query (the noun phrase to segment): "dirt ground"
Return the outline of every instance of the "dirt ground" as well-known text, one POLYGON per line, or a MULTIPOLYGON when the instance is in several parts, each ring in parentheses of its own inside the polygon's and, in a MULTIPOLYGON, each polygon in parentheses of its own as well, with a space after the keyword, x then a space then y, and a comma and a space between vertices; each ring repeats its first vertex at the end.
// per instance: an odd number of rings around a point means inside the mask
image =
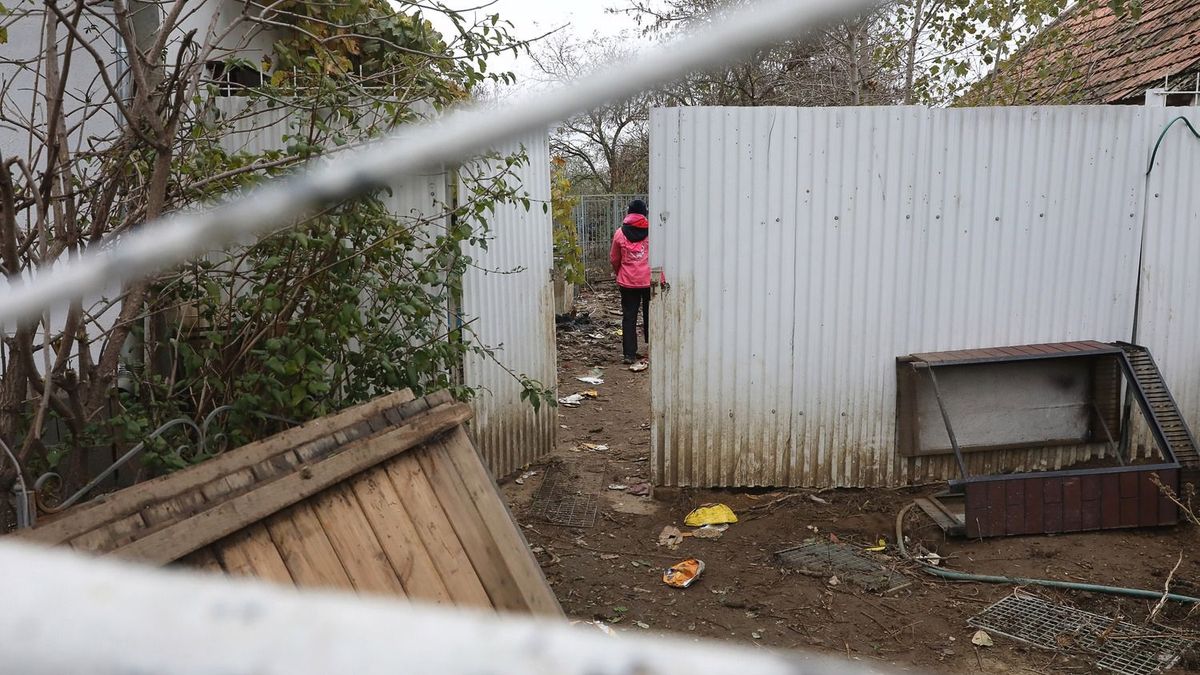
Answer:
MULTIPOLYGON (((651 496, 634 496, 608 485, 632 486, 649 479, 649 372, 632 372, 620 364, 619 303, 614 289, 599 289, 581 297, 578 310, 591 318, 559 326, 560 396, 592 388, 574 379, 600 366, 605 383, 595 388, 600 396, 576 408, 558 407, 559 439, 553 456, 501 485, 566 613, 574 620, 605 622, 618 631, 666 631, 695 637, 837 653, 873 666, 906 672, 1092 672, 1094 659, 1066 648, 1055 652, 1038 650, 996 634, 992 647, 975 647, 967 619, 1015 590, 1005 585, 944 582, 923 573, 902 559, 894 546, 896 513, 916 497, 937 491, 939 486, 883 490, 784 491, 658 490, 651 496), (870 593, 846 581, 782 571, 772 554, 816 537, 828 541, 831 535, 840 541, 866 547, 887 539, 890 564, 905 574, 909 586, 886 594, 870 593), (594 527, 572 528, 549 524, 530 508, 548 469, 570 472, 581 492, 598 495, 599 507, 594 527), (656 544, 663 526, 680 526, 690 509, 708 502, 726 503, 740 516, 718 540, 685 539, 675 552, 656 544), (703 560, 707 568, 697 583, 686 589, 672 589, 661 582, 662 568, 691 556, 703 560), (581 443, 604 444, 608 450, 588 450, 581 443)), ((1200 596, 1200 532, 1188 526, 1056 536, 1015 537, 974 541, 947 538, 920 510, 912 509, 904 523, 910 546, 920 545, 943 556, 950 568, 969 572, 1053 579, 1159 590, 1183 553, 1171 587, 1175 593, 1200 596)), ((1085 610, 1136 623, 1145 621, 1155 601, 1027 586, 1026 591, 1085 610)), ((1200 632, 1200 611, 1190 618, 1184 608, 1169 604, 1155 619, 1163 628, 1200 632)), ((1200 647, 1170 671, 1200 673, 1200 647)))

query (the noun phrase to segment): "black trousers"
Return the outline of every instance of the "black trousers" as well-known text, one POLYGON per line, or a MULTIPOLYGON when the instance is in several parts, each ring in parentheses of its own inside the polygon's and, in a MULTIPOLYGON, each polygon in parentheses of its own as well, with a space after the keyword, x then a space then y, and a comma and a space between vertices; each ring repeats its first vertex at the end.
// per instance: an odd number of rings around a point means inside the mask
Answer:
POLYGON ((649 337, 648 315, 651 292, 649 288, 630 288, 620 287, 622 311, 623 352, 624 358, 636 358, 638 346, 637 327, 638 310, 641 310, 643 321, 643 335, 648 345, 649 337))

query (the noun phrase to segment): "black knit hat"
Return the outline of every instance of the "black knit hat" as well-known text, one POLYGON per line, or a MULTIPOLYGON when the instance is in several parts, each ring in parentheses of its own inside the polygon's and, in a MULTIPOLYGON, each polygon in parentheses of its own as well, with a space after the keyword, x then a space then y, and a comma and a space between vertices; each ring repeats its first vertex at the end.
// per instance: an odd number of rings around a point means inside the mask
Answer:
POLYGON ((646 203, 640 199, 634 199, 628 204, 627 214, 639 214, 648 217, 649 215, 646 203))

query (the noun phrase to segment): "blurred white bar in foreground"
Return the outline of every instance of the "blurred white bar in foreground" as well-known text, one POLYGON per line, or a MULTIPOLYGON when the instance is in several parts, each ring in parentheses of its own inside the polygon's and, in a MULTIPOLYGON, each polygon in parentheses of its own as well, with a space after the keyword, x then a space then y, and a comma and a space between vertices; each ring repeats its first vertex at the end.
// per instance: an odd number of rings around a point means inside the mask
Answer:
POLYGON ((0 672, 28 675, 64 675, 69 673, 184 675, 291 675, 436 673, 440 675, 538 674, 569 675, 752 673, 757 675, 840 674, 880 672, 858 664, 802 654, 788 654, 717 643, 695 643, 655 634, 611 637, 591 627, 573 627, 563 623, 367 599, 350 595, 290 591, 249 580, 235 580, 181 571, 156 569, 0 541, 0 578, 7 580, 0 620, 0 672))

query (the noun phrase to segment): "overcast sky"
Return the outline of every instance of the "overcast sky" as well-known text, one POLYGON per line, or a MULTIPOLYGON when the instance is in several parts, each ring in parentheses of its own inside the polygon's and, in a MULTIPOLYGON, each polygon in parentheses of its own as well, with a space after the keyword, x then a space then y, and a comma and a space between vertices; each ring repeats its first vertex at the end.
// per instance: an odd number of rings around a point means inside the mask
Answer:
MULTIPOLYGON (((523 39, 531 39, 565 25, 579 36, 589 36, 595 33, 603 35, 613 35, 625 30, 635 28, 633 18, 623 15, 613 15, 604 9, 625 4, 622 0, 496 0, 493 4, 475 12, 480 15, 497 14, 514 24, 516 37, 523 39)), ((530 74, 531 64, 518 62, 509 53, 489 63, 489 68, 498 70, 511 69, 520 76, 530 74)), ((484 4, 477 0, 444 0, 449 7, 456 9, 484 4)), ((435 20, 436 27, 443 28, 439 21, 435 20)), ((472 12, 464 12, 468 17, 472 12)))

